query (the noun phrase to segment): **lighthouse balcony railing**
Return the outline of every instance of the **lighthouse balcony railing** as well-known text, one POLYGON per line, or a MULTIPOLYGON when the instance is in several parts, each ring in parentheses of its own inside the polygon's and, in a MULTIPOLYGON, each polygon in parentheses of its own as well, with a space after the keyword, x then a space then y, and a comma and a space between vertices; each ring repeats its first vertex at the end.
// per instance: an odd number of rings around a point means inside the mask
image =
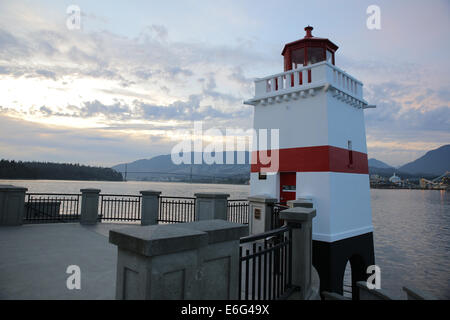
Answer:
POLYGON ((362 99, 362 83, 344 71, 326 61, 302 67, 255 80, 255 98, 265 98, 284 93, 289 93, 304 89, 308 89, 323 85, 330 84, 347 94, 358 99, 362 99))

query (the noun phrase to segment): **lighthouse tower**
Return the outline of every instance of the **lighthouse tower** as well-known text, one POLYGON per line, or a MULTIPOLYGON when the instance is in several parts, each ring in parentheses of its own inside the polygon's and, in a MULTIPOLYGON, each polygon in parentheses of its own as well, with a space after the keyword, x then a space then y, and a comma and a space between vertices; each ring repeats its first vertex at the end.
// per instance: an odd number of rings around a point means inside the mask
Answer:
POLYGON ((243 103, 254 105, 254 128, 258 134, 263 128, 272 133, 272 138, 276 138, 276 129, 278 129, 278 144, 269 138, 269 143, 255 142, 252 154, 250 196, 268 195, 282 202, 303 198, 311 199, 318 214, 313 221, 313 263, 320 276, 321 290, 342 293, 344 272, 347 262, 351 263, 353 288, 356 282, 367 278, 366 267, 374 264, 373 231, 371 210, 367 152, 363 109, 372 107, 363 98, 362 83, 335 65, 335 56, 338 46, 326 38, 319 38, 312 35, 313 27, 307 26, 304 38, 285 45, 282 54, 284 58, 284 72, 255 80, 255 97, 243 103), (271 163, 267 163, 262 154, 271 157, 271 163))

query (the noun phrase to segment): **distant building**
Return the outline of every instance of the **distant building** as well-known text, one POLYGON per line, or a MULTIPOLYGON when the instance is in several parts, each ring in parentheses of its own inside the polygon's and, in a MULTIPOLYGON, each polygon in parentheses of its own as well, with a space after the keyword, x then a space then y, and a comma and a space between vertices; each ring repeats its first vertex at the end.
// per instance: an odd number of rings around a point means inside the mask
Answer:
POLYGON ((390 182, 394 184, 399 185, 403 182, 402 181, 400 177, 396 176, 395 172, 393 175, 393 177, 392 175, 389 179, 390 182))
POLYGON ((374 174, 370 175, 370 181, 375 183, 384 182, 385 180, 385 178, 377 174, 374 174))

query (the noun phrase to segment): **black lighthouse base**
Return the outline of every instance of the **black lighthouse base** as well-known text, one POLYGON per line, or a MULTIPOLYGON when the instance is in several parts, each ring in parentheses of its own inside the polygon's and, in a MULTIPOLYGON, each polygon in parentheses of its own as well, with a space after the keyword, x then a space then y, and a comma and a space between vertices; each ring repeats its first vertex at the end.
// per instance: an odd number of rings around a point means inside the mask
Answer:
POLYGON ((365 281, 371 275, 366 273, 368 266, 375 264, 373 237, 373 232, 369 233, 337 241, 331 243, 327 242, 313 240, 313 264, 319 274, 320 280, 320 292, 327 291, 343 294, 343 284, 344 274, 347 262, 350 261, 352 276, 352 299, 359 300, 358 291, 356 285, 356 281, 365 281))

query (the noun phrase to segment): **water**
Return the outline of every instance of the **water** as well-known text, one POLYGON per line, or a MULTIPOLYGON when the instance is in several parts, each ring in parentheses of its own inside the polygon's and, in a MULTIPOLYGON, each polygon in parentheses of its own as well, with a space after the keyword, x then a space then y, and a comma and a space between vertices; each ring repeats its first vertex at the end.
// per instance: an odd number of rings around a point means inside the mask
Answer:
MULTIPOLYGON (((450 299, 450 193, 445 191, 425 190, 390 190, 372 189, 371 194, 371 200, 373 217, 376 263, 381 269, 381 287, 393 296, 400 299, 406 298, 401 286, 416 288, 431 294, 440 299, 450 299)), ((142 190, 157 190, 168 196, 192 196, 197 192, 225 192, 230 194, 230 199, 241 199, 248 197, 249 185, 201 184, 158 182, 139 182, 135 181, 121 182, 103 182, 36 180, 0 180, 0 184, 11 184, 27 187, 32 192, 78 193, 81 188, 91 187, 101 189, 103 193, 128 194, 137 194, 142 190)))

